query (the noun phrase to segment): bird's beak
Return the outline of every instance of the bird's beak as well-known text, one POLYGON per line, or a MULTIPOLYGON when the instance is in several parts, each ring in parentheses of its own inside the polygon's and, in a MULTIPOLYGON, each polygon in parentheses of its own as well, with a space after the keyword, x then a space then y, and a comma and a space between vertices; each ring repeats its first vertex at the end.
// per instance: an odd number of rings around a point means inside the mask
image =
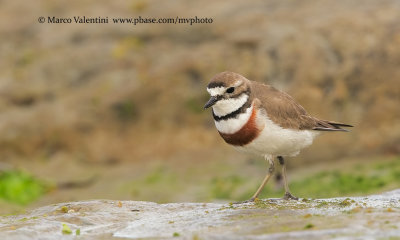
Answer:
POLYGON ((219 99, 218 100, 217 96, 211 96, 211 97, 206 104, 205 103, 204 109, 206 109, 214 105, 219 99))

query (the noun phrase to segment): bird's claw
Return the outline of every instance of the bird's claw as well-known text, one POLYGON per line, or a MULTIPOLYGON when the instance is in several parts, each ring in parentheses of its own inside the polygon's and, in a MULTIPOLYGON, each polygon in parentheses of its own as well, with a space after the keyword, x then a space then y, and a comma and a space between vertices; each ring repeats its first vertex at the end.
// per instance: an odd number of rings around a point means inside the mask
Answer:
POLYGON ((285 200, 298 200, 300 199, 294 196, 289 192, 286 192, 283 198, 285 200))

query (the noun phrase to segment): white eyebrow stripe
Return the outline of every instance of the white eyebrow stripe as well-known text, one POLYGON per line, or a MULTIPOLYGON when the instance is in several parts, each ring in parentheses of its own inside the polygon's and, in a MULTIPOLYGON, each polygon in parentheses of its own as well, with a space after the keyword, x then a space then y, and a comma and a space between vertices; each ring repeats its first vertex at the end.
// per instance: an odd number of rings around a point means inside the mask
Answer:
POLYGON ((213 88, 207 88, 207 90, 211 96, 216 96, 224 94, 224 93, 226 89, 225 87, 215 87, 213 88))
POLYGON ((243 82, 244 81, 240 80, 236 82, 235 82, 233 86, 233 87, 237 87, 241 85, 243 82))

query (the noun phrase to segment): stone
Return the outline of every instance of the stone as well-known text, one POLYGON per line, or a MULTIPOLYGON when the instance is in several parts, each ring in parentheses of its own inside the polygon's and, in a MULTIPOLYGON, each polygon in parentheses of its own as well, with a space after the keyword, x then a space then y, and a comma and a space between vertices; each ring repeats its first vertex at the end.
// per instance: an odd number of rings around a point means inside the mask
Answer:
POLYGON ((55 204, 33 210, 26 214, 0 217, 0 239, 16 240, 33 239, 70 239, 80 234, 82 239, 116 239, 157 238, 166 239, 170 238, 183 239, 309 239, 363 239, 368 238, 375 239, 400 237, 400 189, 385 193, 363 197, 347 197, 324 199, 301 199, 297 201, 277 199, 260 199, 253 203, 234 204, 230 203, 175 203, 159 204, 151 202, 130 201, 94 200, 55 204))

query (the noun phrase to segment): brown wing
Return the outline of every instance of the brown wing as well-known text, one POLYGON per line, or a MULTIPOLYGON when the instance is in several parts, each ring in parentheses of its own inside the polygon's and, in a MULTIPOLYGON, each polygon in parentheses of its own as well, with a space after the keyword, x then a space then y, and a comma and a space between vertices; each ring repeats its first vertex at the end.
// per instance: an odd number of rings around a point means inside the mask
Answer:
POLYGON ((291 96, 268 85, 252 81, 251 88, 251 97, 254 99, 259 99, 262 107, 266 110, 268 117, 275 123, 284 128, 287 128, 299 130, 310 130, 333 131, 347 131, 339 127, 351 127, 351 125, 332 122, 324 120, 320 120, 309 115, 303 107, 294 100, 291 96))

